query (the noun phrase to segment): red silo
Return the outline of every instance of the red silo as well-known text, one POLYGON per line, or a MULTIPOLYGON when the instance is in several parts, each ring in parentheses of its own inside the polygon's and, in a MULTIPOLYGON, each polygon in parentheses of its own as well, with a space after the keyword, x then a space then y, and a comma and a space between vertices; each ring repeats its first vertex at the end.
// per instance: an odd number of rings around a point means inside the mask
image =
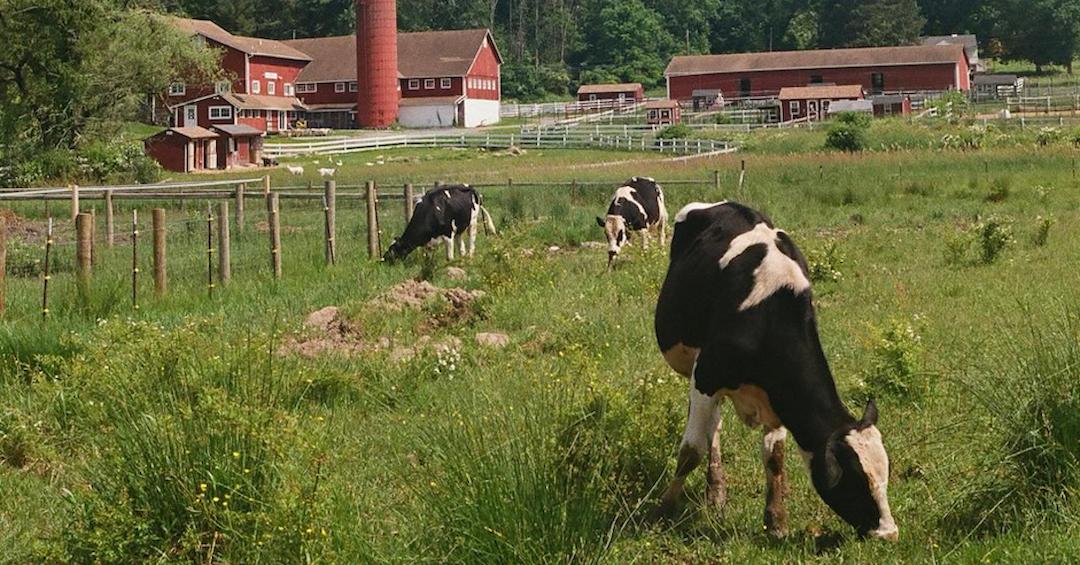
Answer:
POLYGON ((357 24, 356 28, 358 97, 357 116, 359 126, 365 128, 385 128, 393 124, 398 116, 399 90, 397 56, 396 0, 356 0, 357 24))

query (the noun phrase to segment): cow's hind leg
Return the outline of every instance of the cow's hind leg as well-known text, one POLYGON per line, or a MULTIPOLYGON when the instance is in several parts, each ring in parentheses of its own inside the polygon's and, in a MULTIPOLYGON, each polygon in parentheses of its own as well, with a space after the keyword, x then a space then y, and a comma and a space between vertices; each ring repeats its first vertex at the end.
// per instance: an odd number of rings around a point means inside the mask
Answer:
POLYGON ((465 237, 465 233, 460 233, 457 237, 458 240, 459 254, 462 257, 466 257, 467 253, 465 237))
POLYGON ((719 394, 707 395, 696 389, 693 377, 691 382, 688 418, 678 455, 675 477, 662 496, 657 512, 657 516, 668 516, 673 513, 682 494, 687 475, 697 467, 709 451, 711 442, 719 426, 720 421, 719 394))
POLYGON ((474 216, 473 222, 470 225, 468 231, 468 256, 472 258, 475 254, 476 240, 478 228, 477 222, 477 218, 474 216))
POLYGON ((721 429, 718 425, 713 434, 709 452, 709 460, 707 470, 707 481, 706 500, 709 505, 721 510, 726 502, 726 484, 721 455, 719 439, 721 429))
POLYGON ((454 236, 452 232, 451 235, 448 237, 446 239, 447 259, 451 261, 454 259, 454 236))
POLYGON ((762 457, 765 470, 766 484, 766 502, 764 514, 764 525, 767 533, 775 537, 784 537, 787 533, 787 516, 784 498, 786 491, 786 483, 784 471, 784 449, 787 432, 786 428, 781 427, 771 430, 767 430, 763 437, 762 448, 762 457))

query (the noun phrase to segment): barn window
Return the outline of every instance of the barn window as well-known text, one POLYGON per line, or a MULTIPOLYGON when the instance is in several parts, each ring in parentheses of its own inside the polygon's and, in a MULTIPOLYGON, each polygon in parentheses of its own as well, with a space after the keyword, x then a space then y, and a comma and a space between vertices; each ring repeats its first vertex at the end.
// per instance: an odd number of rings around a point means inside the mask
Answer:
POLYGON ((424 79, 424 89, 426 90, 430 90, 435 88, 435 80, 434 78, 430 78, 428 79, 424 79))
POLYGON ((354 93, 358 91, 358 83, 355 81, 353 81, 349 83, 349 92, 350 92, 354 93))
POLYGON ((589 94, 588 99, 590 100, 588 101, 593 101, 597 100, 597 95, 595 94, 589 94))
POLYGON ((441 78, 440 81, 440 88, 443 89, 450 89, 452 86, 452 80, 449 78, 441 78))
POLYGON ((186 87, 184 83, 177 82, 170 85, 168 92, 170 96, 181 96, 185 95, 186 91, 186 87))
POLYGON ((209 109, 209 120, 232 120, 232 106, 211 106, 209 109))
POLYGON ((313 83, 297 83, 295 89, 296 93, 313 93, 317 91, 317 85, 313 83))
POLYGON ((338 82, 336 83, 335 84, 335 93, 344 93, 346 90, 346 84, 343 82, 338 82))
POLYGON ((267 86, 267 94, 272 96, 277 94, 276 93, 276 82, 272 81, 268 81, 267 86))
POLYGON ((740 79, 740 92, 741 97, 747 97, 751 96, 751 80, 748 78, 740 79))
POLYGON ((794 100, 789 102, 789 109, 792 116, 798 115, 800 112, 800 105, 799 101, 794 100))
POLYGON ((251 87, 252 94, 256 94, 256 95, 261 93, 261 84, 259 80, 252 80, 251 87))
POLYGON ((295 92, 294 86, 292 84, 286 83, 284 86, 284 92, 285 96, 294 96, 295 92))
POLYGON ((810 78, 810 84, 823 84, 824 80, 822 75, 818 74, 819 75, 811 75, 810 78))
POLYGON ((880 93, 884 90, 885 86, 884 76, 883 73, 872 73, 871 78, 872 89, 876 93, 880 93))
POLYGON ((420 86, 419 79, 410 79, 408 82, 408 89, 411 90, 418 90, 420 86))

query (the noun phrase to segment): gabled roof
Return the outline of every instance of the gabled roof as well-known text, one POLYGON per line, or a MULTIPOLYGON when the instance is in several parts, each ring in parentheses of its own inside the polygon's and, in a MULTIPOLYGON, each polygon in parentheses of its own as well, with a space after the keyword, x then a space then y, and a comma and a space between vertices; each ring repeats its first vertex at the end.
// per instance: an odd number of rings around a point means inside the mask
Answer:
POLYGON ((219 137, 217 133, 205 128, 192 126, 194 127, 174 127, 166 129, 147 139, 155 138, 160 136, 173 135, 178 135, 190 139, 198 139, 215 138, 219 137))
POLYGON ((175 26, 184 31, 194 35, 198 35, 250 55, 271 57, 294 60, 307 61, 312 60, 308 55, 291 47, 280 41, 233 35, 216 24, 212 21, 173 17, 172 21, 175 26))
POLYGON ((296 80, 300 82, 336 82, 355 81, 357 72, 357 55, 355 35, 317 38, 286 40, 285 44, 306 54, 311 58, 311 62, 302 69, 296 80))
POLYGON ((844 112, 873 112, 873 102, 869 100, 862 99, 858 100, 840 100, 832 102, 829 106, 828 113, 833 114, 844 112))
POLYGON ((584 84, 580 86, 577 92, 579 94, 593 94, 610 93, 635 92, 643 88, 640 83, 622 83, 618 84, 584 84))
POLYGON ((968 51, 969 55, 977 52, 978 46, 976 34, 953 34, 952 35, 924 36, 919 39, 922 45, 963 45, 968 51))
POLYGON ((301 111, 306 109, 303 103, 296 97, 288 97, 261 95, 254 95, 229 93, 219 95, 225 100, 238 109, 250 110, 278 110, 301 111))
POLYGON ((222 125, 215 125, 211 126, 211 129, 220 131, 230 136, 260 136, 264 134, 262 131, 249 125, 243 124, 224 124, 222 125))
POLYGON ((665 76, 799 69, 811 69, 934 64, 954 63, 966 56, 962 45, 911 46, 814 50, 707 55, 674 56, 665 72, 665 76))
POLYGON ((674 108, 679 106, 678 100, 664 99, 661 100, 655 100, 649 101, 644 104, 644 109, 665 109, 674 108))
POLYGON ((863 98, 863 90, 861 85, 811 85, 813 86, 793 87, 787 87, 781 88, 778 99, 783 100, 828 99, 855 98, 863 98))
POLYGON ((976 74, 974 77, 974 83, 977 84, 1002 85, 1012 85, 1017 83, 1019 77, 1015 74, 976 74))

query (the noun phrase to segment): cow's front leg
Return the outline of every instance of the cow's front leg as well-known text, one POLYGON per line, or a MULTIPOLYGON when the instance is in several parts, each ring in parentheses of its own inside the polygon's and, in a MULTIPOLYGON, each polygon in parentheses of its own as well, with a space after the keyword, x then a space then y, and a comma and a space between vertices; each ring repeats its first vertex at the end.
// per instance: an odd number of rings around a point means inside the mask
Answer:
POLYGON ((470 225, 468 232, 468 237, 469 241, 468 246, 468 256, 472 258, 475 254, 476 239, 478 230, 478 226, 475 217, 474 220, 470 225))
POLYGON ((454 259, 454 236, 452 232, 451 235, 446 238, 447 259, 451 261, 454 259))
POLYGON ((786 428, 781 427, 766 431, 763 438, 762 447, 762 457, 765 470, 766 484, 766 502, 764 514, 764 525, 767 533, 775 537, 784 537, 787 533, 787 515, 784 500, 786 493, 786 483, 784 471, 784 449, 787 432, 786 428))
POLYGON ((642 247, 645 251, 649 248, 650 236, 650 229, 647 225, 646 228, 641 231, 642 236, 642 247))
POLYGON ((720 445, 719 441, 721 428, 718 426, 713 434, 709 452, 709 459, 707 471, 707 481, 706 500, 709 505, 717 509, 722 509, 726 503, 726 482, 722 462, 720 445))
POLYGON ((459 254, 462 258, 467 256, 467 252, 465 238, 465 234, 460 232, 457 236, 459 250, 459 254))
POLYGON ((711 441, 720 424, 719 398, 717 394, 707 395, 697 390, 692 377, 691 384, 688 418, 678 455, 675 477, 662 496, 660 504, 656 512, 657 517, 672 515, 683 492, 685 480, 688 474, 698 466, 709 451, 711 441))

